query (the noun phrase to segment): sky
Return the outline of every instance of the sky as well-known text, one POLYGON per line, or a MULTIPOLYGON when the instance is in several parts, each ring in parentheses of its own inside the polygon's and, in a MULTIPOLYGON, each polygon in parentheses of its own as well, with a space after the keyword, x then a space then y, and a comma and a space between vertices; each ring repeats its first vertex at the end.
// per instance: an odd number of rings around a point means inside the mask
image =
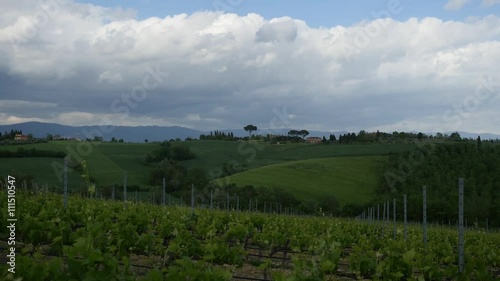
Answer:
POLYGON ((51 122, 68 125, 139 125, 182 126, 205 131, 211 130, 241 128, 248 124, 270 129, 290 128, 326 131, 396 131, 500 133, 500 0, 451 0, 447 1, 381 0, 326 1, 210 0, 205 1, 107 0, 78 1, 72 0, 12 1, 0 0, 2 8, 0 16, 0 124, 11 124, 29 121, 51 122))

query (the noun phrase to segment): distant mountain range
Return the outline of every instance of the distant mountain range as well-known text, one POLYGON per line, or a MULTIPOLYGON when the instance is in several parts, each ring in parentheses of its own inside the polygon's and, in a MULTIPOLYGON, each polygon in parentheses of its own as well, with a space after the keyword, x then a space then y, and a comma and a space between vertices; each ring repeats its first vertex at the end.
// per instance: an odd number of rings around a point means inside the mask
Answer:
POLYGON ((91 126, 69 126, 52 123, 30 122, 8 125, 0 125, 0 132, 4 133, 5 131, 10 132, 11 129, 18 130, 22 130, 23 134, 31 134, 35 137, 46 137, 48 133, 66 138, 77 138, 81 139, 92 138, 95 136, 102 136, 104 140, 110 140, 113 136, 117 139, 124 139, 125 142, 144 142, 145 138, 149 141, 160 141, 178 138, 184 139, 188 137, 197 138, 202 132, 197 130, 176 126, 169 127, 151 126, 109 126, 101 127, 97 125, 91 126))
MULTIPOLYGON (((81 139, 92 138, 95 136, 102 136, 104 140, 111 140, 112 136, 118 139, 123 139, 127 142, 144 142, 145 138, 149 141, 161 141, 179 138, 184 139, 189 137, 198 139, 201 134, 210 134, 208 132, 177 126, 111 126, 101 127, 97 125, 91 126, 71 126, 52 123, 32 122, 26 122, 24 123, 5 125, 0 125, 0 133, 9 132, 13 129, 16 130, 22 130, 23 134, 31 134, 35 137, 46 137, 48 133, 66 138, 77 138, 81 139)), ((482 134, 463 132, 459 132, 462 137, 467 138, 477 138, 478 134, 483 139, 500 139, 500 135, 486 133, 482 134)), ((266 135, 264 134, 286 135, 290 128, 282 128, 280 129, 260 129, 254 133, 266 135)), ((328 132, 320 131, 309 131, 309 136, 318 137, 326 136, 327 138, 331 133, 337 136, 347 133, 347 131, 328 132)), ((225 132, 233 132, 234 136, 243 137, 249 134, 242 129, 224 129, 218 131, 225 132)), ((449 134, 452 132, 444 132, 449 134)))

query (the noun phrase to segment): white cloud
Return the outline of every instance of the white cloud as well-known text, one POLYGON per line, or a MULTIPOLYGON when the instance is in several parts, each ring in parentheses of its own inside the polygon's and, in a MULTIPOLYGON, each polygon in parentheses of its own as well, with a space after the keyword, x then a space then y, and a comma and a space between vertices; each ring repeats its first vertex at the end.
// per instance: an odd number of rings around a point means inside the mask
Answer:
POLYGON ((6 111, 4 110, 21 109, 46 109, 58 107, 56 103, 46 102, 36 102, 32 101, 16 100, 0 100, 0 110, 6 111))
MULTIPOLYGON (((137 20, 131 12, 75 3, 68 1, 29 37, 23 37, 25 25, 21 19, 32 17, 40 10, 24 1, 9 2, 5 13, 0 14, 0 106, 3 120, 39 120, 77 125, 97 124, 106 118, 117 125, 179 125, 205 130, 236 128, 249 123, 265 129, 275 119, 290 127, 329 130, 380 128, 391 130, 415 130, 441 126, 451 128, 455 125, 443 119, 443 113, 475 92, 478 79, 484 75, 500 73, 500 17, 494 16, 458 21, 443 21, 436 18, 410 19, 402 21, 387 18, 346 26, 311 28, 305 22, 287 17, 268 20, 257 14, 240 15, 215 12, 203 12, 137 20), (285 107, 288 111, 277 120, 276 110, 285 107), (374 26, 380 27, 379 33, 366 33, 374 26), (151 69, 158 72, 167 73, 169 77, 151 73, 151 69), (1 100, 17 100, 25 103, 5 103, 1 100), (24 40, 12 41, 13 35, 24 40)), ((485 129, 500 133, 488 112, 500 106, 499 98, 481 104, 461 126, 460 131, 485 129), (480 129, 469 119, 484 124, 480 129)))
POLYGON ((285 42, 292 42, 296 39, 297 35, 297 27, 295 22, 290 18, 283 18, 281 19, 274 19, 269 22, 263 24, 256 33, 255 38, 256 42, 272 43, 285 42))
POLYGON ((444 6, 445 9, 448 10, 458 10, 460 9, 469 2, 471 1, 469 0, 448 0, 448 1, 444 6))
POLYGON ((0 113, 0 125, 4 125, 15 124, 19 123, 36 121, 40 122, 41 120, 42 119, 36 118, 21 118, 16 116, 12 116, 4 113, 0 113))

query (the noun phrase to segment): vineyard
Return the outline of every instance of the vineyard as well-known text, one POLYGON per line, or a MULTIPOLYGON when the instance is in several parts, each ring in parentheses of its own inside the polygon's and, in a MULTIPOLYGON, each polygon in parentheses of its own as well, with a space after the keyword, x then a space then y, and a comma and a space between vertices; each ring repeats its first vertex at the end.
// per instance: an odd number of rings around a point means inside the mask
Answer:
MULTIPOLYGON (((405 240, 402 224, 397 226, 393 237, 393 225, 386 222, 362 221, 322 217, 312 217, 201 209, 93 199, 70 196, 65 209, 62 195, 48 193, 34 194, 22 191, 16 194, 16 273, 9 276, 3 254, 1 280, 118 280, 357 280, 362 279, 385 280, 498 280, 500 276, 500 234, 477 229, 468 229, 465 234, 465 267, 463 275, 458 273, 457 232, 455 228, 431 227, 427 231, 428 239, 425 247, 421 227, 411 224, 405 240)), ((2 252, 7 249, 8 228, 2 227, 0 232, 2 252)), ((1 192, 0 201, 7 202, 6 192, 1 192)), ((2 221, 8 221, 7 212, 2 211, 2 221)))

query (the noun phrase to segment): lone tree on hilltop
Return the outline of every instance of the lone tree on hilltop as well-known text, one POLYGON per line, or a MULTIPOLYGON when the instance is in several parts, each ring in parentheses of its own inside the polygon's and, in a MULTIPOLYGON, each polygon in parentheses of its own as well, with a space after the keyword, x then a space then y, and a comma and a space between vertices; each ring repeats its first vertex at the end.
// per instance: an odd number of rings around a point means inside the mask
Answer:
POLYGON ((301 135, 304 140, 305 136, 309 135, 309 132, 306 130, 300 130, 298 133, 298 135, 301 135))
POLYGON ((257 130, 257 126, 255 126, 250 124, 246 126, 245 125, 244 130, 249 132, 249 137, 251 137, 251 134, 252 132, 257 130))

